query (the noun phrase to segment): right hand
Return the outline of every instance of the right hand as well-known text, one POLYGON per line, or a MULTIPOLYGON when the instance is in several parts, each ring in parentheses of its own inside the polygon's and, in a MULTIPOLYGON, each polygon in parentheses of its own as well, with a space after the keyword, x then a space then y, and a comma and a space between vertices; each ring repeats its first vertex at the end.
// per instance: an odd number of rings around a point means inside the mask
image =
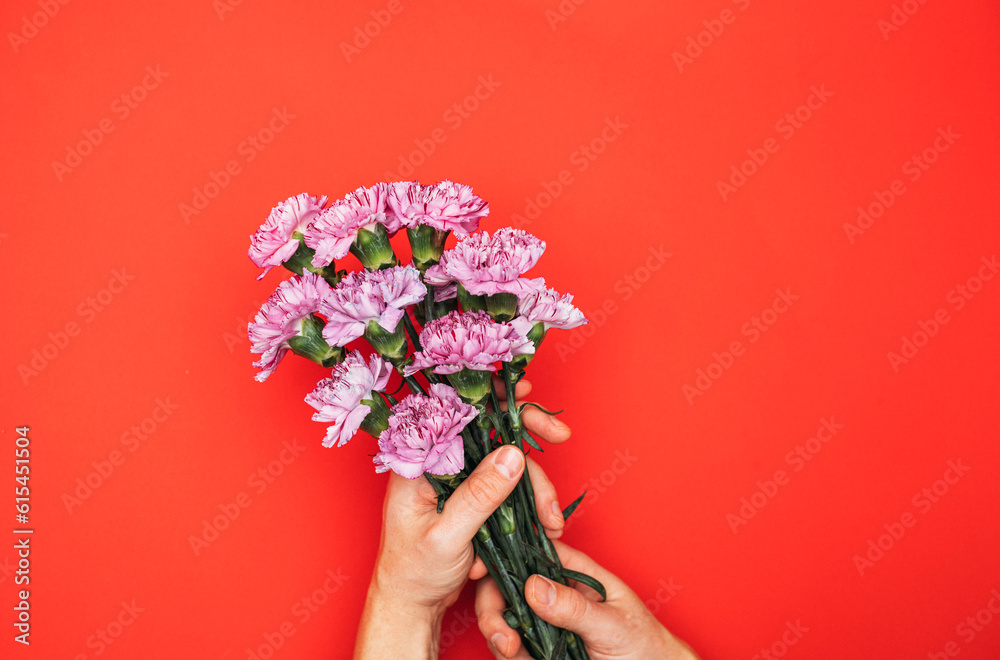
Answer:
MULTIPOLYGON (((699 660, 689 646, 672 635, 645 606, 641 600, 625 583, 584 554, 559 541, 553 541, 564 567, 592 576, 603 584, 607 591, 607 600, 603 602, 595 591, 581 584, 570 582, 575 586, 564 586, 537 575, 530 576, 525 586, 525 596, 528 604, 542 619, 558 627, 568 629, 581 637, 592 660, 699 660)), ((492 579, 482 579, 477 585, 476 610, 480 630, 489 642, 489 648, 497 659, 530 660, 530 656, 522 646, 519 635, 504 621, 502 613, 506 605, 500 591, 492 579)))

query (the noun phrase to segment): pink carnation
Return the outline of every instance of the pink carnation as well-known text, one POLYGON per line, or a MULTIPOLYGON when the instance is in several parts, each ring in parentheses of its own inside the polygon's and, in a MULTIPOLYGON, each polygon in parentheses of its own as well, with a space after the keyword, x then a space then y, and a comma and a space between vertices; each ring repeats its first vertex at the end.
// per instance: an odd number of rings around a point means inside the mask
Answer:
POLYGON ((292 236, 294 232, 306 233, 307 229, 315 218, 319 216, 327 202, 327 196, 316 197, 303 193, 288 199, 274 207, 266 220, 251 238, 251 246, 247 254, 255 265, 264 269, 257 279, 261 279, 271 268, 281 265, 295 254, 300 241, 292 236))
POLYGON ((288 349, 288 340, 300 334, 303 319, 318 311, 322 300, 331 294, 331 289, 325 280, 315 273, 308 272, 301 276, 294 276, 290 279, 282 282, 257 313, 255 320, 248 325, 248 333, 252 346, 252 352, 262 354, 260 359, 253 365, 261 370, 256 376, 256 380, 263 382, 272 374, 288 349))
POLYGON ((523 331, 522 325, 526 323, 528 328, 537 323, 543 323, 546 331, 551 328, 570 329, 588 323, 582 312, 572 304, 573 294, 560 295, 556 290, 548 288, 542 291, 530 293, 520 297, 518 305, 519 316, 511 322, 523 331))
POLYGON ((373 271, 361 271, 348 274, 322 303, 320 311, 328 319, 322 336, 333 346, 342 346, 362 336, 369 321, 377 321, 380 326, 389 333, 395 331, 407 307, 421 301, 427 292, 426 287, 421 281, 419 272, 411 266, 398 266, 388 269, 373 271))
POLYGON ((345 360, 335 365, 331 377, 321 380, 313 392, 305 396, 305 401, 318 411, 311 416, 314 421, 334 423, 328 427, 323 443, 324 447, 343 446, 356 434, 360 426, 371 410, 370 406, 360 403, 379 395, 373 393, 384 391, 392 372, 392 366, 374 354, 367 365, 360 352, 354 351, 346 356, 345 360))
POLYGON ((472 193, 472 187, 445 180, 431 186, 423 186, 416 182, 401 182, 392 184, 389 192, 388 203, 390 207, 399 218, 403 226, 408 227, 424 224, 441 231, 451 231, 462 239, 478 229, 479 219, 489 214, 488 203, 472 193))
POLYGON ((379 451, 374 460, 377 472, 384 472, 390 469, 404 477, 412 479, 427 473, 438 475, 458 474, 464 467, 464 448, 461 432, 469 422, 475 418, 478 412, 475 407, 462 401, 453 388, 443 384, 431 384, 429 396, 412 393, 394 407, 392 416, 388 420, 389 428, 382 432, 379 438, 379 451))
POLYGON ((324 211, 314 222, 305 236, 306 245, 316 251, 312 261, 313 267, 322 267, 347 255, 360 229, 367 229, 382 224, 390 237, 400 229, 400 221, 392 211, 387 212, 386 201, 388 190, 388 183, 378 183, 369 188, 360 187, 353 191, 324 211))
POLYGON ((473 235, 457 244, 455 248, 444 252, 439 263, 426 270, 425 281, 429 284, 442 287, 456 281, 461 284, 473 295, 491 295, 504 292, 521 296, 544 289, 544 278, 529 279, 521 276, 534 266, 545 250, 545 243, 522 229, 502 228, 494 233, 492 237, 485 231, 473 235))
POLYGON ((509 362, 517 355, 534 353, 534 344, 520 333, 509 323, 497 323, 484 311, 458 312, 454 311, 427 324, 420 334, 420 342, 423 350, 414 354, 414 362, 404 370, 408 376, 421 370, 431 368, 437 374, 453 374, 464 368, 481 371, 496 371, 496 361, 509 362))

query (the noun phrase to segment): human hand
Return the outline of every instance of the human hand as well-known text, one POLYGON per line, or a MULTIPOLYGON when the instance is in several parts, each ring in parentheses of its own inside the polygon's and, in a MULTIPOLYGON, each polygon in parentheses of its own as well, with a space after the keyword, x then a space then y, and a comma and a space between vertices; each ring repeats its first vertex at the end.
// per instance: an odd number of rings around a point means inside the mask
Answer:
MULTIPOLYGON (((359 632, 355 658, 434 657, 441 619, 446 608, 454 603, 468 578, 478 579, 486 575, 486 566, 474 554, 472 540, 479 528, 512 491, 526 466, 532 478, 539 517, 550 539, 560 535, 564 522, 553 485, 533 460, 527 458, 515 447, 507 446, 490 453, 448 499, 441 514, 437 514, 437 494, 425 478, 410 480, 390 472, 384 507, 381 543, 359 632)), ((570 429, 535 407, 525 407, 522 417, 525 427, 535 436, 551 443, 561 443, 569 438, 570 429)), ((531 391, 530 383, 521 380, 515 392, 518 402, 531 391)))
MULTIPOLYGON (((622 581, 583 553, 561 542, 553 542, 565 568, 592 576, 603 584, 607 591, 607 599, 602 603, 597 592, 582 584, 564 586, 538 575, 531 576, 525 584, 525 596, 528 604, 542 619, 556 626, 577 633, 583 641, 591 660, 698 660, 687 644, 674 637, 649 611, 638 596, 622 581)), ((497 659, 530 660, 530 656, 522 646, 519 635, 506 623, 502 615, 506 603, 496 583, 491 578, 477 584, 476 611, 480 630, 489 642, 489 648, 497 659)))

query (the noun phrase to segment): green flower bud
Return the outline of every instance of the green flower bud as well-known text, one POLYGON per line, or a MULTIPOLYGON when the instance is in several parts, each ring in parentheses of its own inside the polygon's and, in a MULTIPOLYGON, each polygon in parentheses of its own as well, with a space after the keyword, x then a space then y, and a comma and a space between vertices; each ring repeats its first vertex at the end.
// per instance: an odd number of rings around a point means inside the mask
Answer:
POLYGON ((322 336, 322 331, 325 323, 314 314, 303 318, 299 335, 293 337, 288 340, 289 348, 295 353, 325 367, 331 367, 344 359, 344 349, 340 347, 331 347, 322 336))
POLYGON ((391 411, 382 396, 373 391, 371 399, 362 399, 359 403, 369 406, 370 412, 360 424, 360 429, 366 432, 370 435, 376 438, 385 430, 389 427, 388 421, 391 411))
POLYGON ((389 332, 380 326, 377 321, 372 320, 367 323, 364 334, 365 338, 382 357, 395 365, 401 362, 406 356, 408 346, 403 320, 400 321, 394 331, 389 332))
POLYGON ((413 264, 422 274, 428 268, 438 263, 443 253, 445 242, 450 232, 436 229, 428 225, 419 225, 407 228, 407 235, 411 246, 413 257, 413 264))
POLYGON ((463 311, 473 311, 478 310, 487 311, 487 303, 486 296, 470 294, 460 282, 457 286, 457 298, 462 307, 463 311))
POLYGON ((460 371, 447 375, 448 381, 465 402, 475 405, 483 405, 491 392, 491 382, 492 372, 488 371, 463 368, 460 371))
POLYGON ((351 253, 355 255, 366 269, 377 270, 394 267, 398 262, 393 250, 385 227, 379 223, 368 228, 360 229, 350 249, 351 253))
POLYGON ((517 313, 518 303, 518 297, 512 293, 501 292, 486 297, 486 308, 491 317, 498 322, 505 322, 509 321, 515 317, 517 313))
POLYGON ((282 264, 285 268, 297 275, 302 275, 304 271, 316 273, 325 279, 332 286, 336 285, 347 271, 336 271, 334 261, 324 267, 317 268, 312 266, 312 260, 316 252, 306 245, 301 232, 294 232, 292 237, 298 239, 299 244, 294 254, 282 264))

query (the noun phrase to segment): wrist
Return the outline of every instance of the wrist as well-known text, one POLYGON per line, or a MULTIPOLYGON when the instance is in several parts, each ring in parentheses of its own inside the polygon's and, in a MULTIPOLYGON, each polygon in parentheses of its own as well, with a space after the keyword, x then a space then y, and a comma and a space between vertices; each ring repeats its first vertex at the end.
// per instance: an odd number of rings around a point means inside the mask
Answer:
POLYGON ((374 577, 369 587, 355 652, 355 660, 374 660, 404 658, 416 660, 434 660, 438 658, 441 625, 445 607, 435 608, 414 603, 396 590, 386 589, 374 577))

